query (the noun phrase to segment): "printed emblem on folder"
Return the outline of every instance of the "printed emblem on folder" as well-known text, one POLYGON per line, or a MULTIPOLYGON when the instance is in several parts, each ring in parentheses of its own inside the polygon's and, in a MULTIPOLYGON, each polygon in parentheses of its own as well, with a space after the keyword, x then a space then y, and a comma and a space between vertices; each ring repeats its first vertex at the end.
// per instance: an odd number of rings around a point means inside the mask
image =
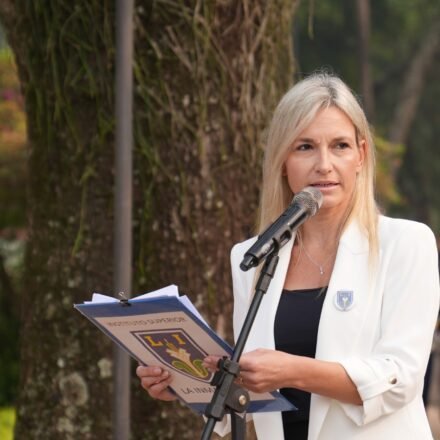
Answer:
MULTIPOLYGON (((203 366, 203 360, 207 354, 216 354, 220 356, 230 357, 234 350, 210 328, 187 296, 180 296, 176 285, 172 285, 130 299, 126 298, 119 299, 94 292, 92 299, 81 304, 75 304, 74 307, 139 363, 148 366, 157 366, 171 372, 173 379, 169 387, 185 405, 202 415, 210 403, 215 390, 211 383, 213 374, 203 366)), ((289 411, 296 408, 278 392, 265 393, 250 393, 251 401, 247 413, 281 411, 289 411)))
POLYGON ((191 338, 183 329, 170 329, 170 330, 152 331, 131 332, 154 356, 174 369, 188 376, 196 378, 207 383, 211 382, 213 374, 202 365, 203 360, 207 355, 191 338))
POLYGON ((335 299, 335 305, 338 309, 342 311, 346 311, 350 310, 353 306, 354 302, 354 296, 353 291, 345 290, 340 290, 336 292, 335 299))

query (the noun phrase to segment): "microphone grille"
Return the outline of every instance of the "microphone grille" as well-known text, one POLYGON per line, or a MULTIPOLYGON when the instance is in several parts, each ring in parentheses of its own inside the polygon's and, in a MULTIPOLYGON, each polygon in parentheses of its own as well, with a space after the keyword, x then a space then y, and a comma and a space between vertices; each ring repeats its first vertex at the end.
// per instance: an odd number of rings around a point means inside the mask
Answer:
POLYGON ((306 187, 294 196, 293 202, 297 203, 304 207, 310 214, 311 216, 315 215, 321 206, 323 201, 323 196, 321 192, 317 188, 309 186, 310 187, 306 187))

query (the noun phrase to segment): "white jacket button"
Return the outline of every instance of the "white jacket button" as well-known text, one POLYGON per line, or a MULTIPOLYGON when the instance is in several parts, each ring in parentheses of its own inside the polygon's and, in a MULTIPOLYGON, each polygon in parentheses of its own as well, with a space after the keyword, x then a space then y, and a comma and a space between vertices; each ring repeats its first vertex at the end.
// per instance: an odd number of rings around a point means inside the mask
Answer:
POLYGON ((393 385, 395 385, 397 382, 397 378, 393 377, 392 376, 389 380, 389 383, 393 385))

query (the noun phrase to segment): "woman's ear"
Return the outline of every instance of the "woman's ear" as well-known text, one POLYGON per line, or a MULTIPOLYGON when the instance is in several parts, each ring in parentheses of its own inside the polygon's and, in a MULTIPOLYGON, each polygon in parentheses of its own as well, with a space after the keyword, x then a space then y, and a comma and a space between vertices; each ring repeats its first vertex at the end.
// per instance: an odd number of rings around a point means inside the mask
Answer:
POLYGON ((366 156, 368 147, 366 142, 365 139, 364 139, 359 142, 358 150, 359 154, 359 159, 358 163, 356 167, 356 173, 359 173, 361 170, 363 166, 366 156))

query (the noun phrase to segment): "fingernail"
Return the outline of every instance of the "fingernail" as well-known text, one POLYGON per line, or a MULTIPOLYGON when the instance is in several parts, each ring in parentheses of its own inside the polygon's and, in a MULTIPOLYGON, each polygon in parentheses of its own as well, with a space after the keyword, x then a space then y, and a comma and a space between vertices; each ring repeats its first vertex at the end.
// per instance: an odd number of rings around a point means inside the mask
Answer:
POLYGON ((169 372, 168 371, 164 371, 163 373, 163 377, 166 378, 169 376, 169 372))
POLYGON ((153 372, 155 373, 153 374, 161 374, 162 370, 161 368, 157 367, 158 368, 154 368, 153 372))

